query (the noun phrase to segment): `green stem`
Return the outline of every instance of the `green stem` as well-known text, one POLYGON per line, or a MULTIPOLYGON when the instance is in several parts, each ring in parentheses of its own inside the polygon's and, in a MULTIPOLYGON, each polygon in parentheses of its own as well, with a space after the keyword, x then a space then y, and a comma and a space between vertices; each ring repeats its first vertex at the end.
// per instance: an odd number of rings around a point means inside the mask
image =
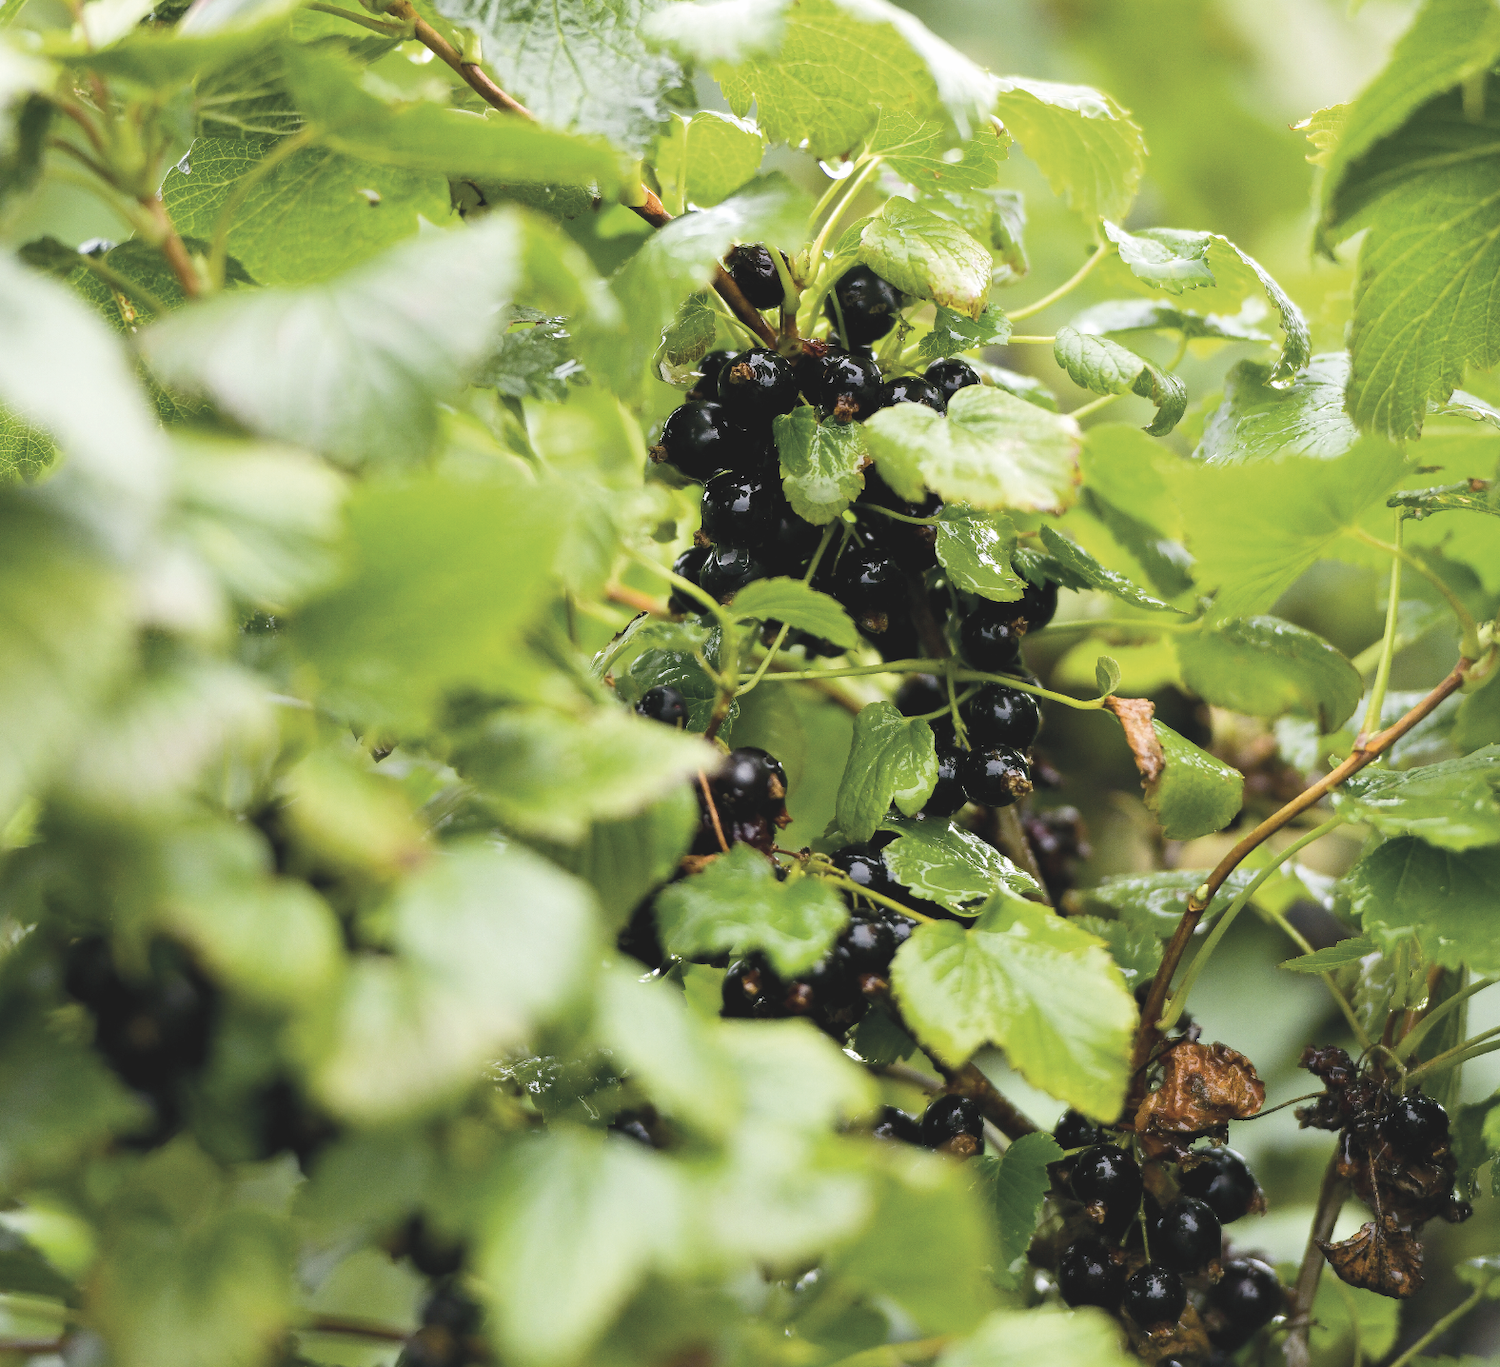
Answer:
POLYGON ((803 682, 848 677, 888 674, 941 674, 945 668, 943 660, 909 659, 896 661, 886 661, 878 664, 782 672, 778 671, 767 676, 767 682, 773 679, 779 682, 803 682))
POLYGON ((1007 341, 1006 345, 1053 345, 1056 340, 1055 336, 1049 335, 1045 336, 1035 335, 1012 335, 1007 341))
POLYGON ((1157 634, 1179 632, 1197 632, 1203 628, 1204 619, 1196 618, 1185 622, 1165 621, 1157 619, 1133 619, 1083 618, 1050 624, 1042 630, 1048 633, 1071 630, 1085 630, 1116 631, 1140 634, 1157 634))
POLYGON ((718 619, 726 634, 731 630, 736 620, 726 608, 698 585, 683 577, 641 552, 633 550, 626 551, 633 560, 644 568, 660 577, 700 603, 718 619))
POLYGON ((1495 1027, 1480 1034, 1410 1070, 1406 1075, 1406 1082, 1409 1083, 1430 1072, 1439 1072, 1500 1048, 1500 1040, 1493 1039, 1500 1031, 1500 1027, 1495 1027))
POLYGON ((912 525, 933 526, 938 525, 941 519, 934 517, 919 517, 900 513, 877 504, 858 504, 856 509, 858 513, 872 512, 888 518, 912 525))
POLYGON ((1068 294, 1084 280, 1105 257, 1112 254, 1111 249, 1101 245, 1087 260, 1077 272, 1060 286, 1033 303, 1011 311, 1007 315, 1013 323, 1039 313, 1068 294))
POLYGON ((829 883, 893 910, 904 916, 917 922, 932 923, 936 918, 918 912, 893 899, 870 890, 830 866, 828 871, 819 868, 812 876, 829 883))
POLYGON ((1403 521, 1398 510, 1396 517, 1396 543, 1388 549, 1397 557, 1392 561, 1387 610, 1378 666, 1360 733, 1369 736, 1379 729, 1383 704, 1394 654, 1401 586, 1403 521))
POLYGON ((312 0, 304 7, 341 18, 376 32, 395 38, 410 38, 412 34, 411 26, 395 22, 382 21, 317 0, 312 0))
MULTIPOLYGON (((1451 588, 1419 558, 1407 551, 1402 544, 1402 531, 1405 519, 1397 512, 1397 535, 1394 543, 1385 542, 1360 528, 1354 528, 1347 533, 1363 543, 1392 555, 1398 563, 1407 565, 1423 576, 1438 592, 1458 620, 1463 634, 1459 652, 1468 659, 1477 659, 1480 652, 1477 623, 1451 588)), ((1393 578, 1393 599, 1397 590, 1393 578)), ((1393 577, 1397 568, 1393 564, 1393 577)), ((1370 726, 1367 717, 1366 730, 1370 726)))
POLYGON ((792 277, 782 253, 774 247, 768 247, 783 290, 782 309, 795 315, 800 299, 801 291, 792 277))
POLYGON ((821 264, 824 250, 828 239, 850 205, 881 163, 881 158, 877 156, 870 158, 864 167, 849 179, 846 192, 830 212, 807 254, 810 270, 821 264))
POLYGON ((709 291, 710 300, 724 319, 742 331, 751 341, 753 347, 760 347, 765 345, 764 339, 738 317, 715 291, 709 291))
POLYGON ((1500 982, 1500 978, 1487 978, 1471 984, 1433 1009, 1398 1043, 1394 1052, 1398 1058, 1405 1059, 1416 1052, 1434 1027, 1449 1013, 1477 993, 1500 982))
POLYGON ((227 254, 227 239, 234 222, 234 217, 245 202, 251 191, 285 161, 314 141, 315 133, 309 126, 279 142, 248 172, 235 183, 216 220, 207 267, 209 279, 215 289, 223 287, 227 254))
POLYGON ((1083 404, 1069 412, 1068 416, 1077 421, 1098 411, 1123 396, 1124 391, 1107 394, 1083 404))
POLYGON ((1468 1298, 1447 1315, 1439 1319, 1432 1328, 1389 1365, 1389 1367, 1408 1367, 1424 1350, 1477 1305, 1486 1293, 1482 1287, 1472 1292, 1468 1298))
POLYGON ((953 676, 957 681, 968 682, 973 681, 999 683, 1011 688, 1079 710, 1101 710, 1105 704, 1103 699, 1078 699, 1043 688, 1026 680, 999 674, 992 674, 969 670, 956 670, 953 676))

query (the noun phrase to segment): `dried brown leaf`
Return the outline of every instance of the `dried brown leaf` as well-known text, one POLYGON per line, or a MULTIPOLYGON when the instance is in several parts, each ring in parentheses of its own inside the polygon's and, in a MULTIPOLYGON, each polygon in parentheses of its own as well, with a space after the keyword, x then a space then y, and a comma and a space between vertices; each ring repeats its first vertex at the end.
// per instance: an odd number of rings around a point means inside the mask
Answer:
POLYGON ((1343 1282, 1388 1297, 1405 1300, 1422 1286, 1422 1247, 1415 1233, 1401 1226, 1388 1216, 1377 1222, 1367 1222, 1354 1235, 1338 1243, 1317 1241, 1330 1265, 1343 1282))
POLYGON ((1137 1111, 1135 1124, 1138 1134, 1173 1134, 1200 1133, 1218 1128, 1232 1120, 1249 1118, 1262 1108, 1266 1090, 1249 1059, 1220 1043, 1205 1045, 1186 1041, 1171 1048, 1165 1055, 1163 1080, 1159 1088, 1148 1095, 1137 1111))
POLYGON ((1119 720, 1143 781, 1148 784, 1155 783, 1165 768, 1164 752, 1153 727, 1154 703, 1148 699, 1111 697, 1104 699, 1103 706, 1113 712, 1119 720))

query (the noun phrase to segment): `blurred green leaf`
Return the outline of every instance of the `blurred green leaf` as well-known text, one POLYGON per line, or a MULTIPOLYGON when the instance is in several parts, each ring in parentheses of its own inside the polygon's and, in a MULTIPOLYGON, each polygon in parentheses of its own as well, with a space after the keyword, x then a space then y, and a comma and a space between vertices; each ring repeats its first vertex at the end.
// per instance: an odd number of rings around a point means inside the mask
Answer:
POLYGON ((923 808, 937 780, 937 759, 931 727, 923 719, 903 717, 892 703, 882 701, 866 705, 855 719, 853 741, 836 800, 837 823, 849 841, 867 841, 884 820, 893 801, 903 814, 911 816, 923 808))
POLYGON ((686 201, 707 208, 719 203, 750 180, 760 168, 766 144, 758 128, 751 121, 708 110, 690 116, 671 114, 654 152, 654 165, 664 193, 673 193, 678 185, 684 188, 686 201))
POLYGON ((654 10, 644 21, 642 31, 649 37, 704 65, 720 62, 738 63, 749 59, 774 55, 785 30, 783 15, 790 0, 756 0, 756 4, 738 0, 704 0, 700 3, 664 5, 654 10))
POLYGON ((730 605, 737 618, 784 623, 850 649, 859 643, 858 632, 844 608, 831 596, 812 589, 799 580, 782 577, 774 577, 755 581, 736 593, 730 605))
POLYGON ((1365 936, 1353 936, 1316 951, 1283 961, 1278 967, 1299 973, 1321 973, 1356 964, 1378 950, 1377 946, 1365 936))
POLYGON ((1053 1367, 1125 1367, 1135 1359, 1124 1351, 1118 1324, 1103 1312, 1090 1309, 1071 1311, 1048 1307, 1025 1311, 1004 1309, 991 1314, 970 1338, 945 1348, 938 1360, 938 1367, 1028 1367, 1042 1361, 1053 1367))
POLYGON ((1191 839, 1224 829, 1242 809, 1243 775, 1190 742, 1159 721, 1152 722, 1163 751, 1164 766, 1158 778, 1146 782, 1145 804, 1160 824, 1167 839, 1191 839))
POLYGON ((1187 389, 1178 377, 1105 337, 1087 335, 1066 324, 1058 329, 1054 346, 1054 358, 1075 383, 1092 392, 1106 395, 1131 392, 1151 401, 1158 409, 1156 418, 1145 430, 1158 437, 1170 433, 1181 419, 1187 404, 1187 389))
POLYGON ((1035 881, 987 842, 951 821, 899 819, 891 818, 881 828, 897 832, 897 838, 881 849, 881 856, 894 879, 920 898, 935 901, 959 915, 974 915, 997 888, 1004 887, 1019 896, 1039 890, 1035 881))
POLYGON ((1465 757, 1403 771, 1369 767, 1345 781, 1333 794, 1335 810, 1350 820, 1367 824, 1385 836, 1413 835, 1440 849, 1459 851, 1500 843, 1500 746, 1490 745, 1465 757))
POLYGON ((1162 959, 1162 944, 1156 932, 1126 920, 1107 920, 1097 916, 1070 916, 1072 923, 1103 941, 1123 974, 1127 988, 1133 992, 1142 984, 1152 980, 1162 959))
POLYGON ((800 405, 790 414, 777 416, 773 422, 778 457, 784 473, 783 490, 797 515, 819 526, 832 521, 860 495, 865 482, 860 468, 866 457, 865 428, 861 423, 818 422, 816 411, 809 405, 800 405))
POLYGON ((1083 334, 1106 335, 1139 331, 1176 331, 1189 340, 1211 340, 1269 342, 1273 337, 1256 325, 1260 311, 1249 306, 1237 316, 1198 312, 1147 299, 1124 299, 1109 301, 1092 306, 1073 318, 1070 324, 1083 334))

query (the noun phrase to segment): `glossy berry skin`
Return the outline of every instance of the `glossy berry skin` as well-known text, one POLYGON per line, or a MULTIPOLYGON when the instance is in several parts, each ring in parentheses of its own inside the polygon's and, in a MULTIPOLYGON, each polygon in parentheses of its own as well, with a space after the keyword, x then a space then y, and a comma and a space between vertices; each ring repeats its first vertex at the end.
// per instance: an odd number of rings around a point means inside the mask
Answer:
POLYGON ((919 716, 931 713, 949 705, 949 698, 945 682, 934 675, 914 675, 907 678, 895 695, 894 704, 903 716, 919 716))
POLYGON ((1104 1207, 1114 1224, 1134 1216, 1141 1200, 1142 1178, 1139 1166, 1129 1153, 1112 1144, 1099 1144, 1084 1151, 1073 1160, 1069 1181, 1074 1197, 1087 1206, 1099 1205, 1104 1207))
POLYGON ((1248 1214, 1255 1202, 1260 1188, 1242 1156, 1229 1148, 1220 1147, 1206 1151, 1198 1164, 1180 1169, 1178 1183, 1182 1192, 1204 1202, 1214 1213, 1222 1225, 1231 1223, 1248 1214))
POLYGON ((714 546, 707 555, 701 568, 698 582, 705 591, 719 601, 726 601, 747 584, 766 575, 766 567, 755 550, 725 544, 714 546))
POLYGON ((1063 1252, 1059 1261, 1058 1287, 1063 1300, 1071 1307, 1094 1306, 1113 1312, 1118 1306, 1125 1287, 1125 1270, 1111 1258, 1108 1246, 1096 1236, 1086 1234, 1073 1242, 1063 1252))
POLYGON ((974 669, 987 673, 1017 674, 1021 668, 1021 653, 1020 644, 1022 633, 1007 611, 1009 605, 986 602, 975 607, 964 619, 959 634, 960 650, 964 658, 974 669))
POLYGON ((743 461, 750 446, 749 438, 732 422, 722 406, 716 403, 689 400, 681 405, 669 415, 663 427, 659 449, 663 458, 687 479, 702 483, 718 471, 743 461))
POLYGON ((1191 1274, 1202 1270, 1222 1253, 1222 1232, 1218 1218, 1206 1203, 1191 1197, 1182 1197, 1165 1209, 1154 1223, 1150 1238, 1151 1255, 1157 1262, 1180 1273, 1191 1274))
MULTIPOLYGON (((710 555, 710 548, 694 546, 678 556, 673 565, 673 572, 692 583, 699 584, 704 566, 710 555)), ((674 587, 669 598, 669 608, 673 613, 684 615, 704 611, 704 606, 697 599, 674 587)))
POLYGON ((1283 1290, 1273 1269, 1258 1259, 1236 1258, 1224 1264, 1222 1279, 1209 1291, 1209 1306, 1215 1313, 1210 1320, 1210 1338, 1216 1347, 1231 1350, 1243 1344, 1258 1330, 1285 1309, 1283 1290))
POLYGON ((923 377, 909 375, 897 377, 885 386, 884 405, 889 406, 904 402, 922 404, 941 413, 946 411, 947 398, 939 388, 923 377))
POLYGON ((923 1144, 921 1126, 919 1119, 894 1107, 884 1106, 881 1110, 872 1131, 876 1137, 893 1140, 919 1146, 923 1144))
POLYGON ((843 421, 863 420, 884 405, 885 387, 878 366, 872 357, 847 352, 840 349, 830 349, 828 354, 815 368, 812 381, 804 386, 805 394, 825 416, 831 415, 843 421))
POLYGON ((769 539, 783 513, 789 510, 776 472, 746 473, 726 470, 714 476, 705 483, 701 507, 701 528, 711 543, 758 547, 769 539))
POLYGON ((906 602, 907 588, 905 575, 893 559, 878 549, 851 546, 845 549, 833 571, 830 592, 856 619, 870 615, 887 614, 906 602))
POLYGON ((722 984, 722 1002, 721 1017, 746 1019, 780 1014, 779 1003, 786 989, 760 954, 754 954, 730 964, 722 984))
POLYGON ((888 972, 897 947, 896 935, 890 920, 878 915, 856 912, 840 937, 835 949, 856 979, 869 975, 884 977, 888 972))
MULTIPOLYGON (((844 335, 851 346, 867 345, 892 331, 902 304, 902 295, 895 286, 877 275, 866 266, 857 266, 840 278, 833 290, 843 322, 844 335)), ((834 326, 834 335, 838 334, 838 317, 831 298, 826 307, 827 315, 834 326)))
POLYGON ((964 704, 962 713, 972 744, 978 747, 1007 746, 1020 751, 1029 750, 1036 740, 1041 724, 1040 710, 1034 696, 996 683, 984 686, 964 704))
POLYGON ((894 897, 899 887, 891 878, 881 855, 867 844, 857 844, 844 847, 830 856, 832 864, 861 887, 883 896, 894 897))
POLYGON ((1402 1154, 1421 1155, 1449 1141, 1449 1120, 1446 1110, 1437 1102, 1419 1092, 1394 1098, 1391 1107, 1378 1123, 1378 1132, 1381 1138, 1402 1154))
POLYGON ((1143 1329, 1176 1324, 1186 1307, 1186 1288, 1179 1273, 1158 1264, 1147 1263, 1132 1275, 1126 1283, 1120 1307, 1143 1329))
POLYGON ((756 310, 765 310, 777 307, 782 303, 784 291, 770 250, 765 245, 746 245, 732 247, 725 260, 730 276, 756 310))
POLYGON ((959 777, 959 771, 964 752, 951 747, 939 746, 937 753, 938 777, 932 793, 922 808, 922 814, 927 817, 948 817, 957 812, 969 800, 959 777))
POLYGON ((1101 1144, 1105 1141, 1104 1131, 1099 1126, 1076 1111, 1070 1109, 1062 1116, 1053 1132, 1053 1137, 1064 1150, 1073 1150, 1101 1144))
POLYGON ((688 714, 687 704, 682 694, 673 687, 660 685, 646 691, 634 708, 643 717, 675 727, 685 726, 688 714))
POLYGON ((1024 756, 1010 747, 996 747, 970 751, 959 761, 957 777, 968 799, 978 805, 999 808, 1009 806, 1032 791, 1030 767, 1024 756))
POLYGON ((718 376, 724 365, 735 354, 727 350, 714 350, 705 354, 698 364, 698 380, 689 394, 689 398, 704 400, 716 400, 718 376))
POLYGON ((933 1099, 924 1112, 921 1123, 922 1140, 929 1148, 939 1148, 967 1157, 979 1152, 983 1146, 983 1117, 978 1103, 973 1098, 945 1093, 933 1099))
POLYGON ((778 760, 759 747, 742 747, 731 752, 712 782, 715 798, 722 812, 726 810, 733 816, 765 815, 774 818, 784 810, 787 787, 785 770, 778 760))
POLYGON ((1028 632, 1040 631, 1054 619, 1058 603, 1058 586, 1051 582, 1039 587, 1028 583, 1021 599, 1009 605, 1017 620, 1024 620, 1028 632))
POLYGON ((971 366, 959 359, 950 357, 932 362, 926 369, 925 377, 943 396, 945 408, 959 389, 981 384, 980 376, 971 366))
POLYGON ((824 529, 806 522, 791 509, 779 487, 779 474, 773 474, 772 478, 778 485, 777 491, 780 496, 780 509, 773 527, 759 548, 768 573, 787 575, 800 578, 811 555, 816 551, 824 529))
POLYGON ((731 419, 744 425, 765 427, 775 415, 788 413, 797 405, 799 388, 793 365, 788 359, 767 348, 757 348, 735 355, 721 370, 718 380, 719 402, 731 419))

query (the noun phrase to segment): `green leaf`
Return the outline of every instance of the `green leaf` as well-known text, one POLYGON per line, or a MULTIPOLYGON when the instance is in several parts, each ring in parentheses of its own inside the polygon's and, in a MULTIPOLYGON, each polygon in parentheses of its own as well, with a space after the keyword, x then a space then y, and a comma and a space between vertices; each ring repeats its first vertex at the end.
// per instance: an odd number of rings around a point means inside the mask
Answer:
POLYGON ((1455 715, 1451 739, 1461 749, 1476 749, 1484 745, 1500 743, 1500 685, 1493 676, 1488 683, 1463 699, 1455 715))
POLYGON ((805 520, 823 526, 835 520, 862 492, 865 480, 860 468, 866 458, 865 425, 832 420, 819 424, 814 408, 800 404, 790 415, 777 415, 772 424, 783 477, 783 489, 795 512, 805 520))
POLYGON ((399 886, 385 910, 393 954, 365 954, 353 961, 341 989, 303 1029, 302 1048, 312 1061, 311 1075, 316 1095, 334 1113, 366 1125, 427 1110, 472 1087, 480 1068, 501 1050, 521 1043, 540 1020, 552 1016, 586 986, 598 953, 587 887, 521 846, 449 845, 399 886))
POLYGON ((980 905, 1002 887, 1019 896, 1041 892, 1035 881, 987 842, 949 821, 888 819, 881 829, 898 832, 898 838, 881 849, 882 857, 895 880, 923 899, 935 901, 949 910, 966 916, 977 914, 980 905))
POLYGON ((665 194, 680 186, 684 188, 686 202, 707 208, 719 203, 750 180, 759 170, 765 148, 764 138, 753 122, 714 111, 703 111, 688 117, 674 113, 656 148, 654 165, 665 194))
POLYGON ((1027 1310, 1000 1310, 989 1316, 971 1337, 946 1347, 937 1361, 939 1367, 1030 1367, 1043 1362, 1050 1367, 1129 1367, 1136 1359, 1122 1350, 1118 1323, 1099 1311, 1088 1309, 1073 1311, 1041 1306, 1027 1310))
POLYGON ((1073 583, 1112 594, 1137 607, 1156 610, 1180 611, 1142 591, 1122 575, 1107 569, 1085 550, 1049 526, 1044 526, 1039 530, 1042 543, 1073 583))
POLYGON ((1132 392, 1152 402, 1158 409, 1156 419, 1144 430, 1153 435, 1165 435, 1173 430, 1186 410, 1187 388, 1178 377, 1107 338, 1087 335, 1070 326, 1058 327, 1054 347, 1054 358, 1078 385, 1098 394, 1118 394, 1132 392))
POLYGON ((780 622, 848 648, 859 645, 859 633, 844 608, 831 596, 812 589, 800 580, 782 577, 775 577, 756 581, 737 592, 730 605, 737 618, 780 622))
MULTIPOLYGON (((644 634, 644 639, 653 645, 631 662, 626 678, 617 680, 617 690, 625 701, 635 703, 650 688, 660 685, 670 686, 682 693, 689 709, 689 730, 702 731, 708 725, 718 700, 718 686, 698 662, 697 653, 701 653, 712 667, 717 668, 721 637, 716 629, 693 649, 684 648, 690 643, 679 639, 680 630, 675 624, 653 623, 654 630, 644 634)), ((719 734, 726 738, 739 714, 740 705, 737 700, 731 704, 727 719, 719 734)))
POLYGON ((906 294, 933 301, 938 305, 977 321, 984 309, 991 283, 992 260, 989 251, 956 224, 899 197, 888 200, 880 213, 869 221, 861 233, 857 259, 906 294))
POLYGON ((1281 962, 1278 967, 1294 972, 1307 974, 1328 972, 1356 964, 1372 954, 1378 952, 1378 948, 1372 940, 1363 936, 1353 936, 1328 947, 1281 962))
POLYGON ((690 385, 699 374, 698 367, 703 358, 712 348, 717 332, 719 314, 708 304, 705 294, 693 294, 683 301, 670 323, 665 327, 654 359, 657 374, 662 381, 675 387, 690 385))
POLYGON ((1072 319, 1072 326, 1084 334, 1107 335, 1140 331, 1176 331, 1189 340, 1209 340, 1271 342, 1273 337, 1255 325, 1261 312, 1252 302, 1236 316, 1191 311, 1159 301, 1144 299, 1110 300, 1090 307, 1072 319))
MULTIPOLYGON (((227 239, 228 250, 263 285, 297 285, 332 277, 416 234, 421 218, 440 225, 450 218, 448 185, 442 174, 378 165, 324 148, 311 147, 296 151, 252 185, 234 216, 227 239)), ((276 143, 248 138, 198 138, 182 163, 168 172, 162 187, 162 199, 179 232, 212 241, 220 218, 239 182, 254 172, 276 143)))
POLYGON ((1211 236, 1205 233, 1181 234, 1166 230, 1165 240, 1159 235, 1132 235, 1108 221, 1103 226, 1107 238, 1117 246, 1120 258, 1136 277, 1153 286, 1174 294, 1180 294, 1185 290, 1217 283, 1208 263, 1211 236))
POLYGON ((1341 883, 1350 906, 1368 934, 1388 952, 1403 940, 1415 937, 1428 961, 1455 969, 1466 965, 1474 974, 1490 976, 1500 971, 1500 946, 1493 933, 1493 893, 1500 880, 1500 851, 1493 847, 1457 852, 1438 848, 1412 836, 1400 836, 1381 845, 1356 863, 1341 883))
POLYGON ((1403 771, 1368 767, 1350 778, 1333 793, 1335 810, 1350 820, 1370 825, 1384 836, 1413 835, 1434 846, 1455 852, 1500 843, 1500 746, 1490 745, 1465 757, 1403 771))
POLYGON ((1349 374, 1348 356, 1342 352, 1313 356, 1305 370, 1283 389, 1271 388, 1269 367, 1250 361, 1241 361, 1226 374, 1223 400, 1206 422, 1196 458, 1211 464, 1235 464, 1291 455, 1333 459, 1352 448, 1359 434, 1344 411, 1344 396, 1349 374))
POLYGON ((986 1042, 1003 1048, 1011 1065, 1032 1084, 1096 1119, 1115 1118, 1128 1082, 1128 1056, 1137 1014, 1119 971, 1099 941, 1045 907, 996 892, 970 929, 949 921, 922 924, 895 956, 892 986, 908 1026, 948 1064, 959 1066, 986 1042))
POLYGON ((1181 634, 1173 639, 1184 683, 1192 691, 1213 705, 1256 716, 1272 718, 1290 713, 1315 718, 1323 735, 1335 731, 1353 714, 1363 693, 1363 683, 1356 668, 1333 646, 1314 633, 1272 616, 1220 620, 1195 632, 1181 634))
POLYGON ((1165 839, 1191 839, 1224 829, 1235 817, 1242 807, 1243 775, 1155 720, 1152 725, 1163 750, 1163 769, 1157 778, 1146 782, 1145 804, 1161 825, 1165 839))
POLYGON ((1106 697, 1117 691, 1120 686, 1123 676, 1119 663, 1110 656, 1099 656, 1096 662, 1095 679, 1100 697, 1106 697))
POLYGON ((1405 516, 1420 520, 1434 513, 1446 511, 1468 511, 1500 515, 1500 484, 1488 481, 1470 480, 1458 484, 1397 493, 1387 499, 1387 506, 1409 510, 1405 516))
POLYGON ((999 1233, 1000 1255, 998 1268, 1006 1285, 1015 1286, 1018 1281, 1018 1262, 1023 1258, 1034 1234, 1045 1198, 1051 1187, 1048 1165, 1061 1160, 1064 1151, 1050 1134, 1034 1133, 1021 1136, 1012 1143, 998 1160, 987 1158, 981 1160, 981 1178, 987 1185, 999 1233))
POLYGON ((1097 916, 1072 916, 1071 922, 1104 942, 1123 975, 1128 989, 1133 992, 1142 984, 1152 980, 1162 960, 1162 943, 1156 932, 1123 920, 1107 920, 1097 916))
MULTIPOLYGON (((1209 870, 1176 870, 1140 875, 1118 875, 1105 878, 1097 886, 1082 893, 1083 911, 1092 914, 1107 912, 1128 924, 1162 938, 1170 937, 1180 920, 1189 897, 1203 882, 1209 870)), ((1253 879, 1256 874, 1243 870, 1232 873, 1212 899, 1200 922, 1200 928, 1206 928, 1253 879)))
MULTIPOLYGON (((1452 1118, 1450 1133, 1457 1167, 1455 1189, 1461 1196, 1472 1200, 1477 1188, 1477 1171, 1500 1154, 1500 1148, 1495 1141, 1500 1138, 1495 1132, 1495 1122, 1489 1118, 1500 1103, 1500 1095, 1492 1095, 1485 1100, 1460 1106, 1452 1118)), ((1496 1171, 1491 1169, 1491 1184, 1493 1189, 1496 1171)))
POLYGON ((1468 1258, 1457 1264, 1454 1270, 1459 1280, 1485 1293, 1487 1299, 1500 1299, 1500 1257, 1490 1255, 1468 1258))
POLYGON ((945 307, 938 306, 932 330, 921 339, 917 352, 922 360, 928 362, 989 346, 1003 345, 1009 340, 1012 330, 1008 317, 987 305, 976 320, 945 307))
POLYGON ((953 155, 951 132, 938 120, 919 120, 908 111, 881 106, 876 126, 867 142, 866 153, 881 156, 885 167, 916 189, 932 208, 949 194, 989 190, 997 184, 1000 164, 1007 156, 1007 143, 992 125, 985 125, 953 155))
POLYGON ((485 58, 501 87, 525 105, 543 125, 604 136, 636 157, 645 154, 688 78, 677 58, 648 43, 642 31, 642 22, 660 6, 652 0, 561 0, 545 5, 533 0, 435 0, 438 13, 455 24, 474 30, 482 39, 485 58))
POLYGON ((779 974, 789 978, 810 967, 825 954, 848 919, 848 909, 837 892, 825 883, 806 877, 778 881, 770 860, 748 844, 737 844, 698 874, 670 885, 658 895, 655 906, 658 930, 667 952, 685 958, 728 952, 736 957, 757 949, 765 953, 779 974))
POLYGON ((566 320, 539 315, 513 324, 499 339, 473 379, 474 386, 492 387, 503 397, 517 399, 531 398, 560 402, 565 398, 570 387, 588 383, 585 369, 574 355, 566 320))
POLYGON ((1123 219, 1137 194, 1147 154, 1141 131, 1131 120, 1127 112, 1107 95, 1090 88, 1010 77, 1001 80, 996 112, 1044 174, 1053 190, 1091 222, 1097 218, 1123 219))
POLYGON ((868 840, 885 818, 893 800, 902 813, 909 816, 919 812, 931 794, 938 777, 936 752, 931 727, 923 719, 903 717, 892 703, 882 701, 866 705, 855 719, 853 741, 836 800, 836 820, 847 839, 856 842, 868 840))
POLYGON ((1025 593, 1026 584, 1011 568, 1010 555, 1016 544, 1015 527, 1004 514, 980 512, 960 503, 945 503, 938 513, 936 529, 936 554, 950 581, 961 590, 996 601, 1015 601, 1025 593))
POLYGON ((45 433, 27 424, 0 405, 0 484, 31 482, 54 463, 57 453, 55 445, 45 433))
POLYGON ((1062 512, 1076 497, 1079 432, 1076 424, 1065 415, 1050 413, 1000 389, 982 385, 961 389, 950 402, 946 417, 922 405, 902 404, 876 412, 863 426, 867 443, 883 478, 898 492, 929 487, 947 500, 962 501, 980 509, 1012 509, 1028 512, 1062 512))

